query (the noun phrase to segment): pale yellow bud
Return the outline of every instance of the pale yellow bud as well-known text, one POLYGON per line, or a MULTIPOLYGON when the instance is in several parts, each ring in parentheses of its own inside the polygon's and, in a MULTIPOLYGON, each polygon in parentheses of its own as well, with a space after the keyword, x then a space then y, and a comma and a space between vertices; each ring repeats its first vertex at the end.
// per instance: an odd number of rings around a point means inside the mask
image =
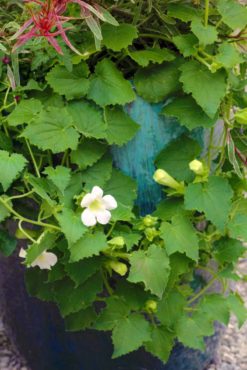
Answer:
POLYGON ((115 261, 111 261, 110 260, 109 265, 111 268, 113 270, 118 274, 122 276, 124 276, 127 272, 128 270, 127 265, 121 262, 115 261))
POLYGON ((189 164, 190 169, 197 175, 203 175, 205 171, 204 167, 202 162, 196 159, 192 161, 189 164))
POLYGON ((147 311, 150 312, 156 312, 157 310, 157 302, 153 300, 148 300, 145 305, 147 311))
POLYGON ((164 185, 177 190, 181 188, 181 184, 178 182, 171 176, 165 171, 161 169, 159 169, 155 171, 153 178, 158 184, 164 185))
POLYGON ((122 247, 125 245, 125 242, 123 237, 121 236, 117 236, 119 237, 115 237, 108 241, 108 244, 117 246, 122 247))

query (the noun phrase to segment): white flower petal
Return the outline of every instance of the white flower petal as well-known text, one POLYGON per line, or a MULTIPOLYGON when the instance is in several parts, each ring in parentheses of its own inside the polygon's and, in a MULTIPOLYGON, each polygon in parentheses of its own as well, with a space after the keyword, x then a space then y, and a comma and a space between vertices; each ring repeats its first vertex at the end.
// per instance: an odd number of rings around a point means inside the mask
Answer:
POLYGON ((100 187, 96 186, 94 186, 91 193, 92 194, 97 197, 103 197, 103 191, 100 187))
POLYGON ((19 252, 19 257, 21 258, 25 258, 27 253, 26 250, 25 251, 22 247, 19 252))
POLYGON ((33 267, 37 266, 41 269, 46 269, 50 270, 52 266, 54 266, 57 262, 57 256, 53 253, 44 251, 41 255, 36 258, 31 265, 31 267, 33 267))
POLYGON ((96 218, 93 212, 92 213, 89 209, 85 209, 82 213, 81 216, 81 220, 84 225, 89 227, 90 226, 94 226, 96 223, 96 218))
POLYGON ((117 202, 114 197, 110 195, 107 195, 103 197, 103 200, 105 205, 108 210, 111 210, 117 208, 117 202))
POLYGON ((96 216, 97 220, 100 224, 104 225, 108 223, 109 223, 109 222, 111 218, 111 213, 107 210, 103 210, 105 211, 98 212, 96 216))
POLYGON ((81 202, 81 207, 87 207, 95 200, 95 196, 90 193, 88 194, 86 194, 83 198, 81 202))

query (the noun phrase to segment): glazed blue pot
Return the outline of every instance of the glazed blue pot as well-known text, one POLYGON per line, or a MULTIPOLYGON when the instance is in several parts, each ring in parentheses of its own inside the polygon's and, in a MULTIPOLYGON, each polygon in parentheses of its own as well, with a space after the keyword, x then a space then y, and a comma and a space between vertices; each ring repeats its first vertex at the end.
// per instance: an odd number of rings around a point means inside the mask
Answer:
MULTIPOLYGON (((205 353, 185 348, 181 344, 176 345, 167 364, 166 365, 141 349, 130 354, 114 360, 111 359, 112 345, 109 333, 96 332, 92 330, 80 333, 71 333, 65 332, 63 322, 55 305, 42 302, 27 295, 24 284, 24 271, 17 258, 13 256, 8 259, 0 258, 0 307, 8 333, 30 366, 31 370, 201 370, 206 369, 209 364, 214 361, 217 347, 218 335, 207 339, 207 349, 205 353)), ((124 147, 112 147, 112 154, 114 161, 114 165, 137 180, 138 186, 138 195, 137 204, 142 215, 152 212, 162 196, 161 188, 151 179, 154 172, 154 159, 160 150, 172 140, 187 132, 175 119, 166 119, 159 115, 161 105, 151 105, 145 102, 139 97, 135 102, 129 105, 126 109, 130 115, 141 127, 135 138, 124 147)), ((202 144, 204 132, 200 130, 191 134, 202 144)))

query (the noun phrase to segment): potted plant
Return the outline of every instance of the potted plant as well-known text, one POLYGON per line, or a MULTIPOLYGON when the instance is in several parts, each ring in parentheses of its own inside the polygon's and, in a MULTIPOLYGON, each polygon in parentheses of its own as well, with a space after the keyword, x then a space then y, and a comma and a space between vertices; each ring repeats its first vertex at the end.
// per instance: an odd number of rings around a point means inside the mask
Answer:
MULTIPOLYGON (((26 287, 29 294, 58 306, 68 331, 81 331, 87 329, 111 332, 114 360, 142 347, 164 363, 168 361, 172 348, 177 341, 190 348, 204 350, 204 337, 213 335, 215 320, 227 324, 231 311, 236 315, 241 326, 247 316, 241 296, 230 289, 229 281, 242 278, 235 271, 238 261, 245 252, 247 213, 245 167, 247 162, 245 145, 247 117, 245 85, 246 71, 245 36, 247 21, 247 9, 233 0, 205 1, 148 1, 99 1, 93 4, 79 0, 59 1, 19 1, 20 13, 15 3, 9 7, 9 20, 2 28, 1 50, 2 80, 1 88, 0 185, 1 252, 8 257, 15 251, 18 240, 24 240, 24 246, 18 249, 19 263, 25 266, 26 287), (149 130, 145 107, 162 121, 149 130), (221 287, 216 293, 209 290, 218 281, 221 287), (206 272, 206 279, 196 277, 197 270, 206 272), (138 158, 136 150, 142 155, 143 162, 139 163, 138 158)), ((49 367, 63 369, 60 364, 49 367)))

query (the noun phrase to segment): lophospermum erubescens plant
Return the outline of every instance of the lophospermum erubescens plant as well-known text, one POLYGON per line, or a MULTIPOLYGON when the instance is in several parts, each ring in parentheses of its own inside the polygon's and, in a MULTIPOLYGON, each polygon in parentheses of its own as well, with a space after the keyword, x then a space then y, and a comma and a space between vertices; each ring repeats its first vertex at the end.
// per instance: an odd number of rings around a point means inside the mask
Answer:
POLYGON ((14 252, 18 239, 26 239, 27 248, 20 251, 20 257, 25 259, 27 290, 35 297, 57 303, 68 330, 76 331, 91 328, 112 332, 113 357, 121 356, 142 346, 165 363, 176 339, 186 346, 203 350, 203 338, 213 333, 215 319, 227 324, 231 311, 237 316, 240 326, 246 318, 246 310, 240 296, 229 288, 229 281, 245 278, 236 272, 236 265, 245 252, 244 244, 247 240, 246 166, 247 162, 246 53, 247 8, 232 0, 200 1, 99 1, 95 4, 79 0, 57 1, 6 1, 0 12, 1 32, 0 51, 1 55, 0 192, 0 249, 7 257, 14 252), (140 126, 125 113, 124 106, 135 101, 137 94, 149 103, 164 103, 161 114, 178 120, 185 129, 185 135, 171 142, 157 157, 154 180, 164 186, 165 196, 152 215, 141 217, 134 204, 137 192, 136 181, 113 167, 109 146, 122 146, 135 136, 140 126), (209 144, 205 152, 191 134, 198 127, 209 131, 209 144), (206 270, 210 278, 195 289, 195 271, 206 270), (9 219, 14 220, 16 227, 15 237, 8 235, 9 219), (221 282, 221 292, 212 294, 209 289, 215 281, 221 282))

